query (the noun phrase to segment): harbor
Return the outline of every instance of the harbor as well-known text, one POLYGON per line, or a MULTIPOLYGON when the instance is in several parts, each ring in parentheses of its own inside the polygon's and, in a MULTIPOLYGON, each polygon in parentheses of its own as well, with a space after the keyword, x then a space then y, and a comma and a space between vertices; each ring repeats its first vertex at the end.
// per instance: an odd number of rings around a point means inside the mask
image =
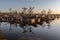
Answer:
MULTIPOLYGON (((17 13, 17 12, 14 12, 14 13, 10 12, 9 13, 0 13, 0 30, 2 30, 5 37, 6 39, 3 38, 4 40, 29 40, 29 39, 32 40, 32 39, 35 40, 36 39, 36 40, 49 40, 49 39, 55 39, 55 38, 53 38, 55 36, 53 35, 53 37, 48 39, 44 37, 41 37, 41 36, 37 36, 40 35, 39 33, 40 33, 41 29, 43 30, 45 28, 47 27, 47 30, 49 30, 52 24, 54 24, 56 21, 60 20, 60 14, 51 14, 51 12, 48 11, 46 15, 45 13, 41 13, 41 14, 34 14, 34 13, 31 13, 32 10, 30 11, 29 14, 25 13, 25 11, 23 11, 23 13, 17 13), (37 30, 40 30, 37 35, 37 30), (35 28, 37 28, 36 30, 35 28), (27 35, 27 34, 29 34, 27 35), (11 36, 11 35, 13 35, 11 36), (34 35, 36 35, 34 36, 34 35), (25 37, 25 36, 27 36, 25 37), (40 27, 41 27, 41 28, 40 27), (39 29, 40 28, 40 29, 39 29), (35 30, 35 31, 34 30, 35 30)), ((43 35, 41 34, 41 35, 43 35)), ((50 35, 49 36, 50 37, 50 35)), ((60 39, 58 38, 58 39, 60 39)), ((51 35, 52 36, 52 35, 51 35)), ((56 37, 57 38, 57 37, 56 37)), ((2 40, 2 39, 1 39, 2 40)))
POLYGON ((60 40, 60 0, 0 0, 0 40, 60 40))
POLYGON ((10 8, 10 12, 6 13, 4 13, 0 12, 0 22, 8 22, 21 24, 33 24, 33 25, 37 23, 38 24, 43 23, 41 22, 45 21, 49 22, 49 20, 53 20, 57 18, 58 20, 60 18, 60 14, 50 14, 52 13, 49 9, 46 15, 45 10, 42 10, 41 13, 36 13, 38 14, 32 13, 33 9, 32 7, 31 7, 28 12, 27 14, 26 9, 27 8, 23 8, 23 11, 21 13, 17 13, 17 9, 15 12, 11 12, 11 10, 10 8))
POLYGON ((27 24, 25 26, 22 26, 20 24, 14 23, 13 24, 8 22, 2 22, 2 23, 0 23, 0 30, 2 30, 4 36, 8 40, 25 40, 25 39, 27 40, 29 39, 32 40, 32 39, 40 40, 41 39, 41 40, 49 40, 49 39, 53 39, 53 40, 58 38, 59 39, 59 37, 58 34, 54 33, 56 32, 59 33, 58 29, 59 30, 59 26, 58 26, 60 21, 59 21, 60 19, 58 19, 56 18, 55 20, 51 21, 48 23, 46 21, 42 22, 42 24, 36 24, 36 26, 35 25, 29 25, 27 24), (46 35, 43 36, 43 34, 46 34, 46 35), (53 34, 52 36, 51 34, 53 34), (56 24, 58 24, 56 25, 56 24), (47 34, 47 33, 49 33, 47 34), (11 35, 13 35, 11 36, 11 35), (48 39, 47 38, 48 37, 48 39), (57 27, 56 26, 57 26, 57 27), (57 35, 57 36, 56 36, 57 35))

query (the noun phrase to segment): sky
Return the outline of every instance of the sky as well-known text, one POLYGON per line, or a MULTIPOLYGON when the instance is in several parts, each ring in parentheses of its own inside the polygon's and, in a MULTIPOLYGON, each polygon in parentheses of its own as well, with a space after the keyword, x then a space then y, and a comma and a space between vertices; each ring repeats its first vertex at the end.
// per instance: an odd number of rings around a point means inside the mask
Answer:
POLYGON ((49 10, 47 9, 50 9, 54 11, 59 13, 60 9, 60 0, 0 0, 0 11, 7 11, 5 12, 9 11, 9 8, 12 8, 12 10, 17 10, 18 12, 24 7, 30 8, 28 7, 32 6, 30 7, 35 7, 35 9, 38 13, 41 9, 49 10))

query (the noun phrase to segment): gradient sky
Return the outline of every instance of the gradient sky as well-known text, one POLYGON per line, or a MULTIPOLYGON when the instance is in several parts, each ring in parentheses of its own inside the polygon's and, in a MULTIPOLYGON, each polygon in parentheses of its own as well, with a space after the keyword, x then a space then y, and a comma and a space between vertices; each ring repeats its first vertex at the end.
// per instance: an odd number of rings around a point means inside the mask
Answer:
POLYGON ((13 11, 15 9, 19 11, 20 9, 24 7, 28 7, 29 9, 30 6, 35 7, 35 10, 48 9, 50 9, 56 11, 60 11, 60 0, 0 0, 0 10, 3 11, 8 11, 10 7, 11 8, 12 8, 13 11))

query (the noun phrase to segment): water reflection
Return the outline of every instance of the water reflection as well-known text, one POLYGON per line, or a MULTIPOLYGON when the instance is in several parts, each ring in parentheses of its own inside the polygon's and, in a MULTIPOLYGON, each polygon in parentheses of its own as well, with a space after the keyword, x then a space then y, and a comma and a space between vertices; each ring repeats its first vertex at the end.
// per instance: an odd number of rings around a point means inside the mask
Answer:
MULTIPOLYGON (((4 34, 8 40, 12 40, 13 39, 13 40, 17 40, 18 39, 18 40, 25 40, 25 39, 28 40, 28 39, 30 40, 31 39, 31 40, 38 40, 41 39, 42 40, 42 39, 47 39, 48 37, 50 37, 51 34, 50 33, 51 33, 51 31, 50 31, 52 28, 51 28, 51 25, 52 23, 51 22, 53 22, 54 23, 55 21, 51 20, 50 21, 42 21, 41 23, 38 24, 30 25, 29 24, 25 24, 21 26, 19 23, 2 22, 0 26, 2 28, 0 30, 2 30, 4 34), (22 34, 23 34, 23 37, 22 37, 22 34), (31 34, 33 35, 31 36, 31 34), (47 34, 48 36, 46 36, 47 34), (44 33, 46 33, 44 34, 44 33), (50 35, 49 35, 50 34, 50 35), (46 37, 45 36, 46 36, 46 37), (46 38, 47 37, 47 38, 46 38)), ((54 33, 52 32, 52 33, 54 33)))
POLYGON ((17 23, 13 23, 13 24, 10 23, 10 31, 12 31, 12 25, 14 25, 14 27, 18 28, 17 27, 17 23))
POLYGON ((32 31, 32 27, 30 25, 26 24, 25 26, 21 27, 23 29, 23 33, 30 32, 34 33, 32 31))
MULTIPOLYGON (((31 24, 33 25, 24 23, 23 24, 19 24, 19 25, 23 30, 22 34, 23 33, 30 32, 35 33, 32 31, 32 27, 30 26, 37 27, 38 27, 36 22, 36 24, 31 24)), ((47 26, 48 26, 48 30, 50 27, 50 22, 54 21, 52 20, 48 20, 50 21, 40 21, 42 22, 38 24, 41 25, 42 29, 43 28, 47 26)), ((17 23, 14 23, 10 22, 10 31, 12 30, 12 26, 11 25, 16 25, 13 27, 17 27, 17 23)))

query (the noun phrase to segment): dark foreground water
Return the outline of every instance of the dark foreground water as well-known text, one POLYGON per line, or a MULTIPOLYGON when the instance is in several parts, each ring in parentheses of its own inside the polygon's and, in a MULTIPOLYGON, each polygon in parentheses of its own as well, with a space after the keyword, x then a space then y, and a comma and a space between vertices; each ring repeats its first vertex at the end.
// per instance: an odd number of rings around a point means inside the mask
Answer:
POLYGON ((26 28, 26 30, 29 30, 26 32, 24 32, 23 28, 19 26, 19 25, 18 23, 16 27, 16 24, 11 24, 10 26, 10 23, 6 22, 4 22, 0 23, 0 29, 3 33, 5 37, 9 40, 27 40, 25 39, 30 40, 60 40, 60 19, 55 19, 54 21, 50 22, 50 24, 45 23, 45 21, 42 25, 38 25, 37 23, 37 27, 26 25, 27 27, 31 27, 31 31, 28 31, 30 30, 26 28))

